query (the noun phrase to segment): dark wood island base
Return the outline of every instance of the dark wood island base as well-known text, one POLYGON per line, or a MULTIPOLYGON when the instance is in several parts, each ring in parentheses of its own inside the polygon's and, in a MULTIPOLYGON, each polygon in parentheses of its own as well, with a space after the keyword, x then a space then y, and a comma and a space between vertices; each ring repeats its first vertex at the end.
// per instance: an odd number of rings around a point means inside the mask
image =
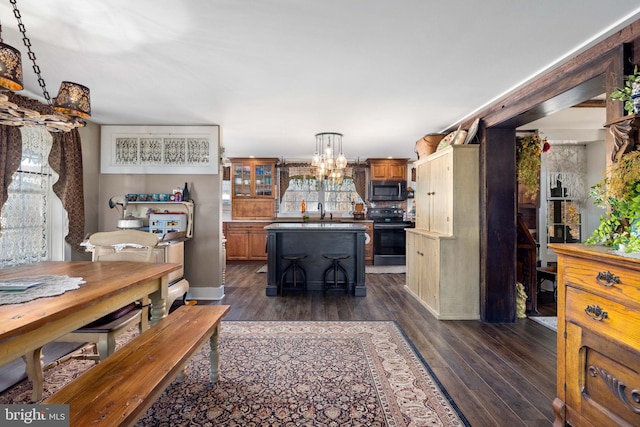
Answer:
MULTIPOLYGON (((365 232, 368 228, 364 225, 351 223, 276 223, 265 227, 267 231, 268 279, 266 290, 266 296, 277 296, 279 293, 281 277, 290 262, 282 257, 303 254, 307 256, 299 263, 306 272, 306 291, 325 291, 325 272, 333 263, 324 256, 339 254, 349 257, 339 261, 347 274, 348 282, 348 293, 355 296, 366 296, 365 275, 365 232)), ((344 291, 345 290, 329 288, 328 292, 344 291)), ((333 280, 330 273, 327 281, 333 280)))

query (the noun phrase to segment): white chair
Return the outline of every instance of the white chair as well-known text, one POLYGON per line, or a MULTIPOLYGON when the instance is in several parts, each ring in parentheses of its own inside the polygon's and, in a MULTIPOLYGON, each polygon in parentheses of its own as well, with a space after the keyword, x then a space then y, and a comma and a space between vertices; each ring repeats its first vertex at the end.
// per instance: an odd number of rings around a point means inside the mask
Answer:
MULTIPOLYGON (((138 323, 140 332, 148 328, 149 299, 145 298, 139 306, 133 303, 119 309, 83 327, 65 335, 55 341, 70 342, 88 342, 96 344, 95 355, 86 357, 97 360, 103 360, 115 351, 116 337, 138 323)), ((135 230, 117 230, 117 231, 93 233, 89 238, 89 243, 94 247, 92 261, 123 261, 154 262, 154 249, 160 240, 156 234, 135 230)))

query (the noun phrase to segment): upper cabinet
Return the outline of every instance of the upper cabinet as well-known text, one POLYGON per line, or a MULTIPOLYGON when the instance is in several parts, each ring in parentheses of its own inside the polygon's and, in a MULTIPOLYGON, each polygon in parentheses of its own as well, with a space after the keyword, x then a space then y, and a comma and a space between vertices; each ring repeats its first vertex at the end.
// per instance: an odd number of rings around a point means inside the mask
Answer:
POLYGON ((232 219, 272 219, 275 215, 276 177, 276 168, 277 158, 232 158, 231 162, 232 204, 232 219))
POLYGON ((370 179, 376 181, 387 181, 391 180, 396 181, 406 181, 407 177, 407 165, 408 159, 379 159, 372 158, 367 159, 370 169, 370 179))

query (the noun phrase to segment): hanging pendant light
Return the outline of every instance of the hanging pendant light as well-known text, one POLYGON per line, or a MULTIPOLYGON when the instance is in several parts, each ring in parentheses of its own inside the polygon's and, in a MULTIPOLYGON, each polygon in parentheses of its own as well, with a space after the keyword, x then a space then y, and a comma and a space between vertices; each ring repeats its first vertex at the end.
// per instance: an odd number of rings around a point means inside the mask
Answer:
POLYGON ((315 152, 311 164, 315 169, 316 180, 327 180, 332 184, 337 184, 341 183, 344 176, 344 170, 347 165, 347 160, 343 153, 342 146, 342 139, 343 135, 335 132, 326 132, 316 134, 315 152), (339 152, 338 156, 334 158, 335 152, 339 152))
POLYGON ((53 131, 67 131, 86 125, 82 119, 91 117, 90 94, 88 87, 67 81, 62 82, 58 95, 52 102, 43 79, 34 53, 31 49, 31 42, 27 36, 20 12, 17 7, 16 0, 9 0, 12 6, 24 44, 28 52, 28 56, 33 63, 33 68, 47 104, 13 93, 23 89, 21 55, 18 50, 2 42, 0 25, 0 87, 5 89, 4 93, 0 92, 0 113, 7 113, 0 120, 0 124, 13 126, 34 125, 42 125, 53 131))
POLYGON ((70 116, 75 116, 85 118, 91 117, 90 94, 90 90, 85 86, 73 82, 63 81, 61 84, 58 95, 53 101, 54 109, 70 116))
POLYGON ((22 90, 23 88, 21 55, 19 51, 3 42, 1 34, 2 28, 0 23, 0 87, 10 90, 22 90))

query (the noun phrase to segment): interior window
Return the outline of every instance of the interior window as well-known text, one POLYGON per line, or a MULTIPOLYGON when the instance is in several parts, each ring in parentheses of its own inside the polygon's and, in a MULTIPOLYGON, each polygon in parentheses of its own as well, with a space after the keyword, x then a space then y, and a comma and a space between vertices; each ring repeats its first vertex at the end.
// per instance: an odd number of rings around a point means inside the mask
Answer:
POLYGON ((288 214, 301 213, 301 208, 302 200, 305 200, 306 212, 315 212, 319 213, 319 208, 318 203, 322 203, 324 207, 325 212, 335 215, 341 215, 352 211, 354 203, 362 203, 362 200, 356 191, 355 185, 353 179, 349 178, 345 178, 340 184, 331 184, 326 180, 318 181, 314 178, 305 177, 300 179, 295 177, 290 179, 289 184, 280 204, 280 213, 288 214))
POLYGON ((547 213, 546 217, 547 237, 547 243, 577 243, 582 241, 582 210, 586 194, 585 186, 586 176, 586 154, 584 145, 553 145, 546 160, 547 171, 546 176, 547 213))

